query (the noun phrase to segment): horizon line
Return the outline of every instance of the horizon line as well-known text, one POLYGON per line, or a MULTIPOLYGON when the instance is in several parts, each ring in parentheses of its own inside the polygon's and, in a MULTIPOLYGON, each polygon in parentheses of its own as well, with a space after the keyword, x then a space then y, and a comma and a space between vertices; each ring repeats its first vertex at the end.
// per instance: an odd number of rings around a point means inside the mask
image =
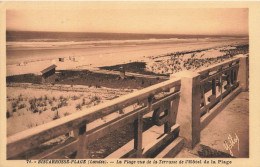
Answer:
POLYGON ((188 34, 183 34, 175 33, 177 34, 171 33, 149 33, 133 32, 107 32, 99 31, 101 32, 91 31, 84 31, 86 32, 82 31, 51 31, 45 30, 47 31, 30 30, 7 30, 6 28, 6 32, 48 32, 53 33, 57 32, 64 33, 104 33, 121 34, 140 34, 144 35, 142 34, 153 35, 185 35, 189 36, 187 35, 202 36, 249 36, 249 34, 189 34, 187 33, 188 34))

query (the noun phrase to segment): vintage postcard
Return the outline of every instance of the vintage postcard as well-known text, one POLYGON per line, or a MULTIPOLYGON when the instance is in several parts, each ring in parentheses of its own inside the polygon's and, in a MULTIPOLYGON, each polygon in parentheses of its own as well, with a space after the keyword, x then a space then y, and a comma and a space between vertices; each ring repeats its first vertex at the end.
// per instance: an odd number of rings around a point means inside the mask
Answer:
POLYGON ((118 166, 227 166, 260 166, 256 158, 259 156, 258 135, 259 127, 257 103, 259 89, 257 89, 259 57, 259 2, 219 2, 131 1, 105 1, 13 2, 1 2, 1 114, 1 159, 0 166, 11 166, 19 164, 21 166, 50 166, 54 165, 71 166, 101 166, 105 165, 118 166))

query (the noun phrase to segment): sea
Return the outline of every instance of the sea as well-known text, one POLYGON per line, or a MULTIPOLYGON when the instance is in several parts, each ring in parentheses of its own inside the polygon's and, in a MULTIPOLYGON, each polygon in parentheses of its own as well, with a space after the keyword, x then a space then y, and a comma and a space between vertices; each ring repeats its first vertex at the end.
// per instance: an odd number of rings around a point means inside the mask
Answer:
POLYGON ((174 34, 151 34, 129 33, 114 33, 92 32, 49 32, 29 31, 7 31, 6 34, 6 40, 12 42, 10 41, 31 42, 56 42, 77 41, 93 41, 114 40, 139 40, 160 39, 164 39, 177 38, 181 39, 194 38, 222 38, 229 37, 236 38, 247 37, 240 35, 242 36, 214 35, 196 35, 174 34))

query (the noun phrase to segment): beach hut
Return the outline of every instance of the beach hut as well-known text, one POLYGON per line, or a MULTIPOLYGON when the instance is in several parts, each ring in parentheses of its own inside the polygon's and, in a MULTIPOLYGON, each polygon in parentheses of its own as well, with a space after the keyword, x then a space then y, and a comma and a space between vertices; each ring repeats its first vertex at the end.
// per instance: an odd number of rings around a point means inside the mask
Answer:
POLYGON ((59 62, 64 62, 64 58, 59 58, 59 62))
POLYGON ((72 57, 72 60, 73 62, 77 62, 78 61, 78 57, 72 57))
POLYGON ((47 82, 51 82, 55 81, 55 74, 56 68, 57 66, 53 64, 53 65, 50 66, 41 71, 42 75, 42 81, 43 83, 47 82))

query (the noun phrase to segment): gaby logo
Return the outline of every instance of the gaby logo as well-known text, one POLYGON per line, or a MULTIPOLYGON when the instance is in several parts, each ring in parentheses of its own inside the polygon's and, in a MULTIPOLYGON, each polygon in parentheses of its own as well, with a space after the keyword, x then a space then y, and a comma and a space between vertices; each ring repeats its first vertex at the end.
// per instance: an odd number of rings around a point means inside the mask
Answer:
POLYGON ((231 156, 233 156, 232 148, 233 148, 236 143, 237 143, 238 147, 237 145, 238 149, 239 152, 239 139, 236 133, 235 132, 235 137, 233 138, 229 133, 228 138, 228 139, 224 141, 224 144, 223 145, 226 150, 229 150, 231 156))

